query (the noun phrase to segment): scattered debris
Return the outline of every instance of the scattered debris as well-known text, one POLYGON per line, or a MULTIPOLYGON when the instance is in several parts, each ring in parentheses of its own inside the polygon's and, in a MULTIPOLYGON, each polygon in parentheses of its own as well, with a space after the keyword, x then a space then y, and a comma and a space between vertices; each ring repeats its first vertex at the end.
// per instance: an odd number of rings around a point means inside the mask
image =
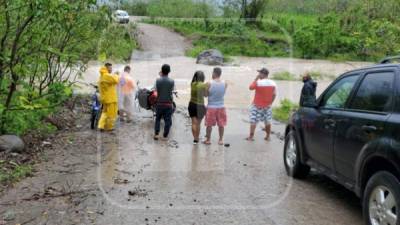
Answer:
POLYGON ((134 197, 144 197, 148 196, 148 192, 144 189, 139 188, 141 187, 137 187, 133 190, 129 190, 128 193, 128 195, 134 197))
POLYGON ((43 141, 42 143, 42 147, 48 147, 52 145, 52 143, 47 141, 43 141))
POLYGON ((78 190, 67 191, 65 190, 56 190, 58 189, 51 187, 47 187, 43 193, 36 193, 31 196, 32 197, 22 199, 22 200, 27 201, 34 201, 42 199, 52 198, 67 197, 78 194, 87 193, 93 191, 94 191, 94 189, 78 190))
POLYGON ((271 134, 275 135, 278 139, 282 141, 285 140, 285 136, 279 132, 277 132, 271 131, 271 134))
POLYGON ((115 184, 126 184, 130 183, 127 179, 115 178, 114 181, 115 184))
POLYGON ((173 148, 174 148, 178 149, 179 147, 179 143, 175 140, 170 140, 168 143, 168 147, 173 148))

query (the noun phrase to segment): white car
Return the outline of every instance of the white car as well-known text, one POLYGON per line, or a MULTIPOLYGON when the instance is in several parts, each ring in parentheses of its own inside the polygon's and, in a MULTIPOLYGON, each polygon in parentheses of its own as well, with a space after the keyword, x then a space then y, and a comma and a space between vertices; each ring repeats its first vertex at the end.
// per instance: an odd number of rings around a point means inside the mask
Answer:
POLYGON ((130 18, 129 15, 126 11, 122 10, 116 10, 113 14, 112 16, 114 21, 118 23, 127 23, 125 24, 129 23, 130 18))

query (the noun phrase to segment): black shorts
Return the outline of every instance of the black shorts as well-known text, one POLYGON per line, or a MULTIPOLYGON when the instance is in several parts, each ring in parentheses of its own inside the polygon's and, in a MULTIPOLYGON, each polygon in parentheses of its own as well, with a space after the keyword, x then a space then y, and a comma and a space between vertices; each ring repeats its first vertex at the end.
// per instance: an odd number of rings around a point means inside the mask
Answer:
POLYGON ((190 102, 188 108, 189 114, 191 118, 203 119, 205 115, 206 111, 206 107, 204 105, 200 105, 190 102))

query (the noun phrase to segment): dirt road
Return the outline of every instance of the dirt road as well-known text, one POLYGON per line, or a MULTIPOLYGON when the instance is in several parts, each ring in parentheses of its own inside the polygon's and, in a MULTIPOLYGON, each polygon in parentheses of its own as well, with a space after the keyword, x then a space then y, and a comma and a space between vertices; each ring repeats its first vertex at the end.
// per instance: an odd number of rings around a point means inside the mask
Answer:
POLYGON ((139 32, 138 41, 141 47, 141 51, 135 51, 132 58, 134 60, 145 60, 165 58, 169 57, 178 56, 184 56, 186 49, 190 47, 190 43, 183 37, 165 28, 149 24, 139 23, 138 28, 139 32))
MULTIPOLYGON (((152 56, 133 61, 134 77, 142 81, 143 85, 152 84, 162 63, 170 63, 180 92, 179 109, 173 118, 174 122, 170 139, 164 142, 155 142, 152 138, 153 121, 149 112, 136 110, 134 121, 129 124, 118 122, 115 134, 105 134, 89 130, 88 114, 80 114, 81 127, 75 131, 59 133, 52 141, 52 145, 43 152, 43 161, 35 166, 35 175, 19 183, 0 197, 0 224, 97 224, 101 225, 138 224, 187 225, 198 224, 305 225, 345 225, 350 224, 361 225, 361 208, 356 197, 350 192, 320 175, 313 173, 304 181, 289 179, 285 173, 282 160, 283 141, 281 140, 284 126, 275 122, 273 127, 274 137, 271 142, 265 142, 262 138, 263 134, 259 128, 256 143, 245 142, 248 128, 247 109, 251 96, 246 87, 259 67, 266 64, 274 71, 276 65, 284 66, 287 59, 256 59, 240 58, 241 66, 231 66, 223 67, 225 77, 231 84, 227 97, 229 121, 226 132, 226 141, 231 147, 222 147, 215 144, 208 146, 191 144, 190 124, 185 107, 188 96, 188 83, 194 70, 199 69, 205 70, 209 76, 212 67, 196 65, 193 59, 177 55, 183 53, 182 49, 175 51, 173 58, 163 54, 164 50, 154 49, 150 43, 140 54, 152 56)), ((171 33, 153 26, 139 25, 144 32, 144 37, 164 37, 168 40, 181 40, 185 46, 183 38, 166 37, 171 33)), ((86 82, 95 81, 99 65, 93 64, 84 78, 86 82)), ((280 92, 284 95, 291 91, 293 96, 298 96, 296 92, 284 87, 280 92)), ((316 60, 314 64, 308 61, 310 66, 320 65, 316 60)), ((169 46, 161 41, 153 41, 162 45, 169 46)), ((116 65, 117 69, 124 65, 116 65)), ((299 83, 292 83, 297 87, 299 83)))

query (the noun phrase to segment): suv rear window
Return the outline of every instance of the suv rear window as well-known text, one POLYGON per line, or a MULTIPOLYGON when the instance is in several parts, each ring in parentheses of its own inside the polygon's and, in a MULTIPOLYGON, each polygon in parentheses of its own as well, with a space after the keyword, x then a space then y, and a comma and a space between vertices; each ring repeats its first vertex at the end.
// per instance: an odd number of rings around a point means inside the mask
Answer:
POLYGON ((351 109, 367 111, 383 112, 387 112, 391 110, 393 93, 394 83, 394 72, 374 72, 366 75, 361 84, 349 108, 351 109))

